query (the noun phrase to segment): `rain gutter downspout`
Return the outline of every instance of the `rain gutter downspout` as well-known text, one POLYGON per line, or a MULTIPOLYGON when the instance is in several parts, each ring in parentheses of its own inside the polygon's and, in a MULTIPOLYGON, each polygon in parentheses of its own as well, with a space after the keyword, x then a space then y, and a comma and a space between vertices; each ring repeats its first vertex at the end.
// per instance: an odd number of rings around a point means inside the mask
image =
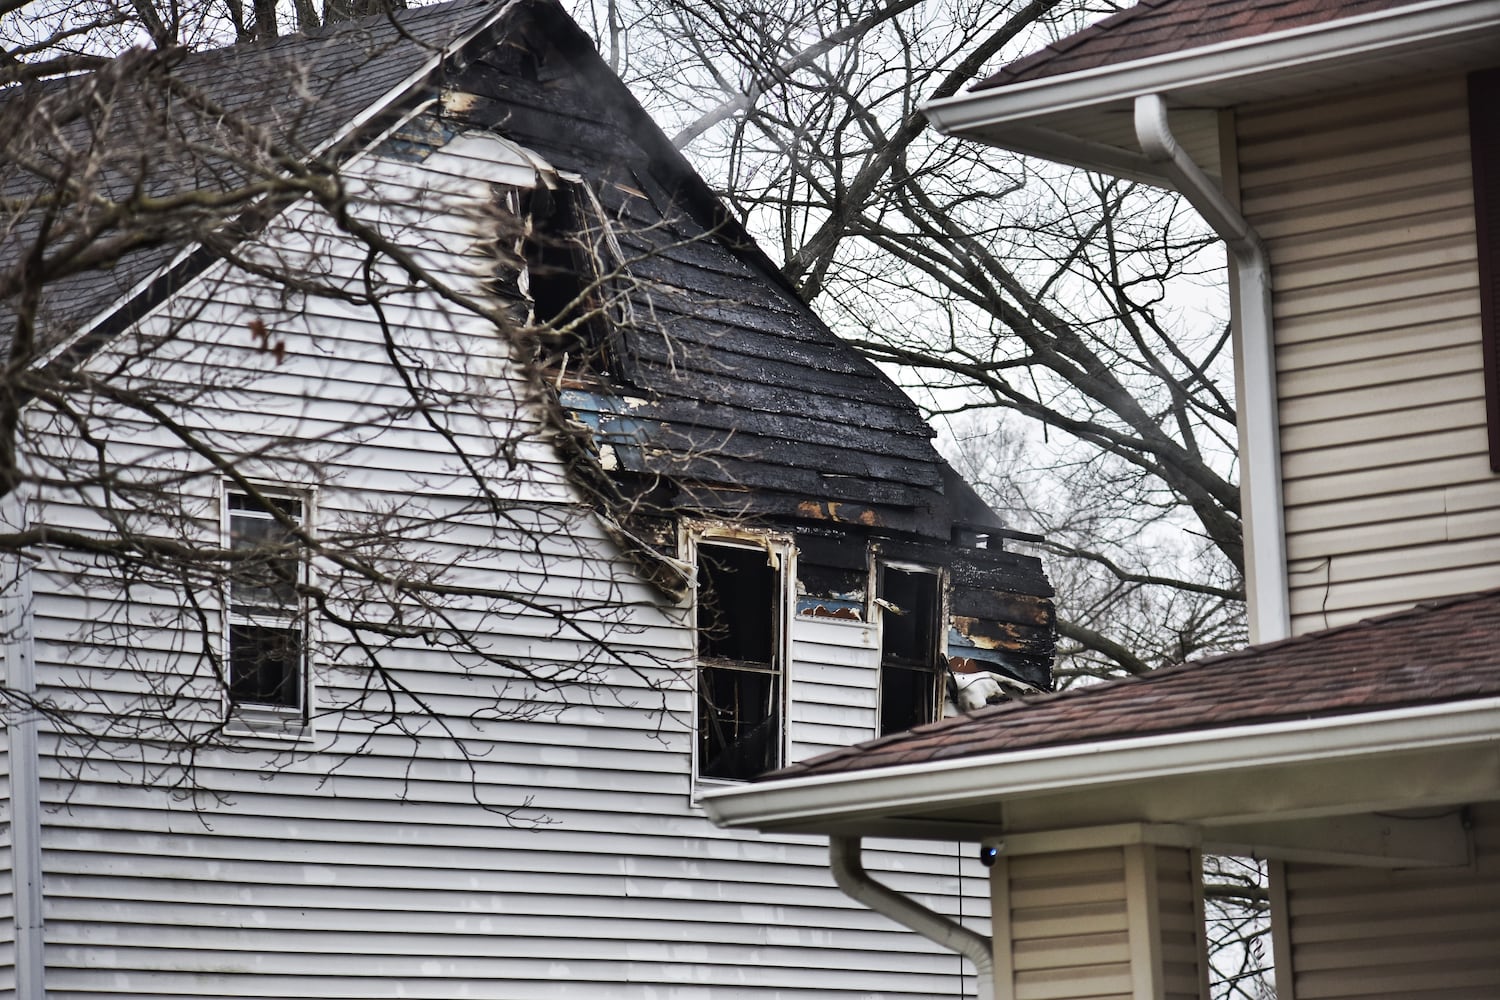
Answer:
POLYGON ((849 897, 945 948, 959 953, 974 963, 978 982, 978 1000, 995 1000, 993 947, 990 939, 960 925, 952 920, 873 880, 862 866, 860 837, 830 836, 830 869, 837 885, 849 897))
POLYGON ((1284 639, 1291 633, 1276 390, 1269 258, 1261 238, 1212 180, 1193 161, 1172 135, 1165 103, 1159 94, 1144 94, 1134 100, 1134 121, 1137 140, 1145 157, 1159 166, 1166 179, 1183 195, 1225 242, 1234 259, 1240 333, 1242 449, 1241 461, 1242 511, 1246 550, 1246 580, 1251 644, 1284 639))

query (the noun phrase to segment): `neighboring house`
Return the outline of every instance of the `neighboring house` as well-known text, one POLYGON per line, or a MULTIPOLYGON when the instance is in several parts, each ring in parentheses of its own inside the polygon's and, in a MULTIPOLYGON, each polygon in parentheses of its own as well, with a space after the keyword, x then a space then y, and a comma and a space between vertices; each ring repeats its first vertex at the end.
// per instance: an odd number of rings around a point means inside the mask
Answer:
POLYGON ((1182 191, 1230 246, 1254 645, 1241 652, 1144 676, 989 709, 806 762, 768 781, 707 798, 710 814, 728 827, 829 835, 837 878, 855 895, 972 957, 998 997, 1201 997, 1206 989, 1199 850, 1268 857, 1278 1000, 1500 996, 1500 422, 1496 343, 1500 332, 1500 2, 1319 0, 1304 3, 1152 0, 1056 43, 928 110, 939 127, 956 135, 1182 191), (994 935, 987 938, 912 908, 859 872, 859 837, 925 834, 982 843, 992 864, 994 935))
MULTIPOLYGON (((135 52, 96 72, 5 94, 5 285, 37 291, 5 300, 10 389, 0 410, 19 421, 17 475, 5 484, 6 821, 0 891, 0 994, 23 997, 960 997, 974 984, 954 956, 850 904, 831 884, 818 841, 719 831, 696 804, 704 790, 938 717, 951 669, 1048 687, 1052 642, 1050 590, 1036 559, 1005 550, 1013 535, 936 454, 916 407, 811 313, 551 1, 457 2, 194 56, 135 52), (143 228, 113 229, 119 206, 143 228)), ((988 905, 982 870, 956 844, 888 841, 878 867, 944 912, 971 919, 988 905)))

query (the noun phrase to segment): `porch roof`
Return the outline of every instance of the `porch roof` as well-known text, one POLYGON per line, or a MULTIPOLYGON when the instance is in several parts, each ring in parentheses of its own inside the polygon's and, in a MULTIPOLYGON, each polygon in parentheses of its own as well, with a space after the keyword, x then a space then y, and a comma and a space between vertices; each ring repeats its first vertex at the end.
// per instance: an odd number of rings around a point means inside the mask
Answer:
POLYGON ((725 825, 830 833, 868 833, 977 840, 998 833, 1129 822, 1188 823, 1230 828, 1268 821, 1371 812, 1500 798, 1500 589, 1416 607, 1353 624, 1125 679, 1007 703, 818 757, 766 776, 759 783, 706 796, 703 804, 725 825))

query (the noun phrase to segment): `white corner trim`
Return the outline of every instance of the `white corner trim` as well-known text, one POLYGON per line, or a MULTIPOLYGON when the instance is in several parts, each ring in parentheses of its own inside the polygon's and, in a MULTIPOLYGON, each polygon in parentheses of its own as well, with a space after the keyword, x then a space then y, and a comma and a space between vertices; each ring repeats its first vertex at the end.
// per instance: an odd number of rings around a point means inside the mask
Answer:
POLYGON ((938 130, 951 134, 1143 95, 1287 73, 1332 60, 1347 62, 1378 58, 1390 52, 1458 41, 1477 32, 1500 28, 1500 0, 1434 0, 1424 3, 1171 53, 1073 73, 960 94, 930 102, 922 108, 938 130))
POLYGON ((827 824, 909 814, 927 809, 948 809, 1038 794, 1076 791, 1171 777, 1223 773, 1342 759, 1370 758, 1424 750, 1500 744, 1500 697, 1351 714, 1047 747, 831 775, 788 778, 706 793, 700 801, 711 819, 722 827, 801 830, 827 824))

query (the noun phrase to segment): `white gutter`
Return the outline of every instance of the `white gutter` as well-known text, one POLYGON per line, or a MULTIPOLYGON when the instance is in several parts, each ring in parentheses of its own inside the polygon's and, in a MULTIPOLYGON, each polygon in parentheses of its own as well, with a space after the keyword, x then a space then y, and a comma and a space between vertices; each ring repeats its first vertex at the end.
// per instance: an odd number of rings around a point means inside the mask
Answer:
POLYGON ((1364 15, 1225 42, 1104 67, 956 95, 928 103, 923 109, 940 132, 956 133, 1178 89, 1229 84, 1248 78, 1281 77, 1323 66, 1380 60, 1397 50, 1414 51, 1473 41, 1478 34, 1500 28, 1500 0, 1436 0, 1364 15))
POLYGON ((830 837, 830 867, 838 887, 849 897, 941 946, 969 958, 975 965, 978 983, 977 1000, 995 1000, 993 946, 990 939, 970 930, 873 880, 862 866, 860 837, 830 837))
POLYGON ((1234 254, 1240 340, 1241 488, 1250 642, 1256 644, 1279 640, 1290 635, 1289 585, 1284 539, 1284 522, 1269 256, 1260 237, 1216 185, 1189 156, 1172 135, 1165 103, 1157 93, 1135 98, 1134 121, 1137 140, 1145 157, 1159 168, 1175 189, 1182 193, 1234 254))
POLYGON ((1500 696, 1481 699, 1318 718, 1162 734, 1099 742, 1039 748, 828 775, 793 778, 709 792, 700 801, 712 821, 724 827, 811 831, 832 823, 855 822, 883 816, 912 816, 924 810, 954 811, 966 806, 1037 794, 1090 791, 1114 785, 1193 775, 1207 775, 1422 751, 1500 745, 1500 696))
MULTIPOLYGON (((10 776, 9 802, 12 857, 16 997, 41 998, 45 996, 44 892, 40 842, 41 833, 38 746, 39 714, 32 706, 36 688, 32 610, 31 564, 22 554, 13 554, 14 577, 0 582, 5 594, 0 606, 0 628, 5 636, 6 714, 10 776)), ((6 522, 16 531, 25 531, 28 519, 26 498, 18 489, 5 498, 6 522)))

